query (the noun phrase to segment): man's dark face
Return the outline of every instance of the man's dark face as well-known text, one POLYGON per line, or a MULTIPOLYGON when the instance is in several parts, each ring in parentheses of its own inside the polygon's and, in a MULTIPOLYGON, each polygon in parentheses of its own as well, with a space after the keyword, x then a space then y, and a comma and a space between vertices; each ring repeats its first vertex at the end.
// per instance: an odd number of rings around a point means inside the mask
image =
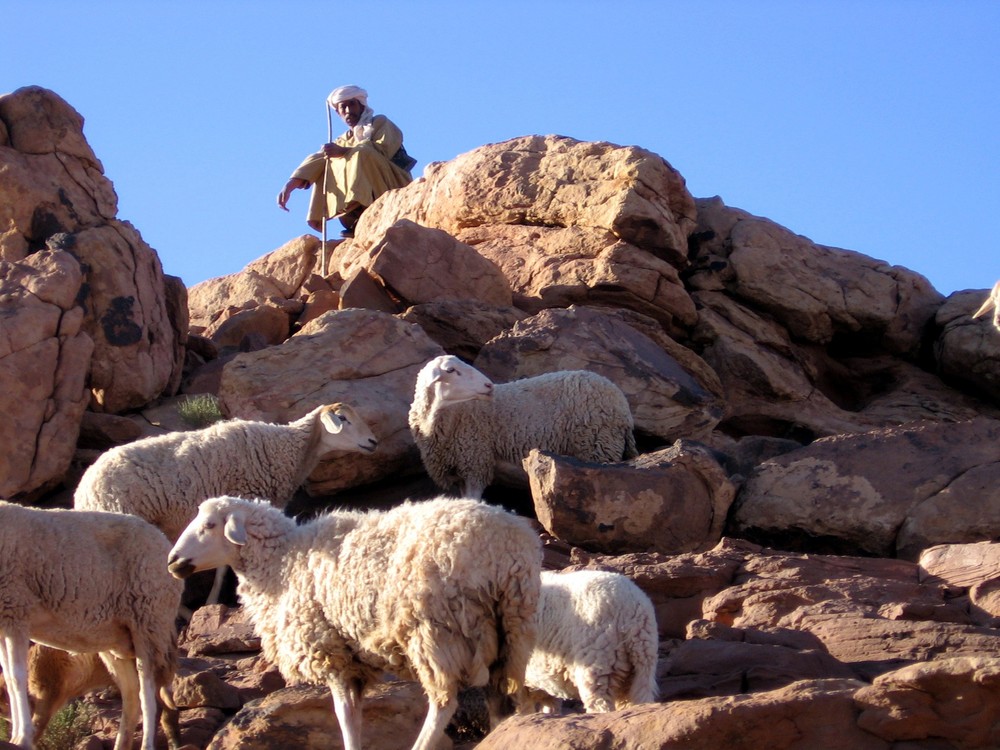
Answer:
POLYGON ((354 127, 360 120, 365 108, 363 104, 357 99, 349 99, 336 104, 335 108, 338 114, 349 127, 354 127))

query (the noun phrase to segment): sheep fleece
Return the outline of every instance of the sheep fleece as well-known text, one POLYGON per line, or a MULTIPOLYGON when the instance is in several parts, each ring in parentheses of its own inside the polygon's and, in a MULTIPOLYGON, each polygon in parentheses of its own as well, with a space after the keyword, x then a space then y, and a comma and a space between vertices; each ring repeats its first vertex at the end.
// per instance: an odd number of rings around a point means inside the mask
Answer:
POLYGON ((168 574, 165 564, 171 544, 159 530, 137 517, 112 513, 34 509, 0 501, 0 630, 26 629, 33 640, 70 651, 112 651, 127 656, 135 639, 145 640, 156 675, 172 675, 176 657, 176 640, 174 623, 184 585, 168 574), (52 612, 56 617, 38 617, 37 612, 52 612))
POLYGON ((519 690, 534 639, 534 620, 540 588, 541 542, 526 519, 476 501, 441 498, 401 505, 386 512, 336 511, 300 526, 266 504, 252 504, 245 522, 250 542, 241 548, 239 592, 261 638, 263 651, 288 681, 325 684, 330 672, 367 681, 383 670, 418 679, 431 700, 443 706, 455 684, 487 684, 490 666, 500 658, 519 690))
POLYGON ((474 479, 484 487, 491 483, 497 461, 511 462, 517 467, 533 447, 591 462, 615 462, 636 455, 632 415, 627 399, 620 389, 605 377, 588 371, 559 371, 494 386, 492 398, 451 404, 437 411, 433 423, 427 425, 428 394, 417 392, 410 413, 410 427, 428 474, 443 490, 452 487, 458 480, 474 479))
POLYGON ((542 589, 537 615, 537 644, 525 673, 528 687, 542 690, 557 698, 582 700, 588 712, 611 710, 657 699, 656 676, 658 633, 653 606, 646 594, 626 576, 611 571, 579 570, 561 573, 548 571, 541 573, 542 589))
POLYGON ((228 420, 200 430, 174 433, 148 438, 111 449, 103 454, 85 473, 74 496, 76 509, 113 511, 138 515, 160 528, 174 541, 194 515, 201 500, 220 495, 267 498, 280 507, 286 505, 305 478, 302 464, 315 437, 315 411, 287 425, 243 420, 228 420))

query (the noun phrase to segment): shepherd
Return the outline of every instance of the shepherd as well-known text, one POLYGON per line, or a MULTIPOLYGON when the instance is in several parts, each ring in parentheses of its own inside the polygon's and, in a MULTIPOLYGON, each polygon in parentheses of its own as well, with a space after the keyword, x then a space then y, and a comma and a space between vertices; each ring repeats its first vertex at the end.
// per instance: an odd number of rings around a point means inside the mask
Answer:
POLYGON ((336 88, 327 98, 328 138, 332 139, 331 109, 349 126, 347 131, 304 159, 285 184, 277 199, 279 207, 286 211, 291 192, 296 189, 313 188, 307 215, 307 224, 316 231, 321 231, 326 242, 326 220, 337 217, 343 226, 342 237, 353 237, 355 227, 363 211, 379 196, 388 190, 404 186, 413 180, 410 171, 417 162, 404 151, 402 131, 384 115, 376 115, 368 104, 368 92, 354 84, 336 88))

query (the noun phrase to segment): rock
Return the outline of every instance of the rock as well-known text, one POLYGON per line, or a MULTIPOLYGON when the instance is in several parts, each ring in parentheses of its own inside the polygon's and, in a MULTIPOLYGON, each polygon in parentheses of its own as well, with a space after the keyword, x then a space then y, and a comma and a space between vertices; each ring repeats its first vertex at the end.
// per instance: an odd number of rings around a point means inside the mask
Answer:
POLYGON ((511 306, 496 307, 473 300, 450 300, 411 306, 400 315, 401 319, 418 325, 449 354, 455 355, 468 362, 474 361, 487 341, 507 330, 528 315, 511 306))
POLYGON ((344 254, 333 261, 343 276, 399 219, 409 219, 423 226, 441 229, 477 250, 501 269, 513 288, 515 305, 531 313, 546 307, 610 300, 660 319, 667 325, 689 326, 695 320, 694 310, 675 270, 687 265, 687 236, 694 225, 694 203, 681 176, 660 157, 642 149, 603 143, 585 143, 558 136, 527 136, 473 150, 449 162, 428 165, 423 178, 380 198, 366 211, 356 231, 356 240, 337 249, 344 254))
POLYGON ((697 438, 708 434, 723 414, 723 406, 713 389, 721 389, 710 368, 689 351, 675 358, 655 341, 616 314, 588 308, 572 307, 566 310, 548 310, 519 322, 487 343, 472 364, 499 383, 559 370, 588 369, 603 375, 619 386, 628 398, 637 430, 669 442, 681 437, 697 438))
POLYGON ((861 710, 857 726, 891 742, 917 741, 929 738, 939 738, 950 743, 949 747, 976 748, 994 748, 1000 746, 1000 661, 992 657, 967 657, 937 660, 929 663, 911 665, 877 677, 871 686, 860 689, 855 696, 855 702, 861 710))
POLYGON ((229 653, 256 652, 261 651, 260 638, 256 634, 248 615, 239 607, 231 608, 221 604, 200 606, 193 614, 180 642, 190 656, 198 656, 229 653))
POLYGON ((369 252, 366 269, 396 296, 412 304, 449 300, 471 299, 487 305, 506 306, 511 304, 510 286, 500 269, 494 263, 480 255, 474 248, 459 242, 442 230, 423 227, 404 219, 387 228, 382 238, 369 252))
POLYGON ((853 679, 857 677, 850 667, 829 655, 818 639, 803 641, 805 634, 795 631, 763 631, 732 628, 697 620, 689 626, 689 638, 672 650, 664 661, 658 680, 661 700, 761 692, 782 687, 798 681, 831 678, 853 679))
POLYGON ((918 565, 898 560, 798 555, 774 552, 748 555, 735 584, 702 601, 703 618, 736 628, 766 630, 789 628, 808 632, 818 638, 833 657, 852 666, 865 680, 906 663, 930 659, 940 655, 990 655, 1000 644, 1000 630, 974 626, 963 601, 949 598, 947 590, 931 582, 920 583, 918 565))
POLYGON ((870 338, 877 335, 888 352, 912 357, 918 352, 926 325, 931 321, 943 298, 921 275, 850 251, 817 245, 770 221, 724 205, 719 198, 698 201, 697 235, 708 240, 699 244, 693 266, 726 269, 721 285, 741 301, 766 314, 785 327, 794 338, 821 344, 832 342, 834 336, 870 338))
POLYGON ((50 488, 58 482, 69 468, 74 454, 82 416, 89 400, 85 382, 95 344, 83 328, 84 313, 77 300, 83 281, 80 266, 72 256, 62 251, 41 250, 18 262, 0 261, 0 383, 0 408, 5 416, 0 422, 0 438, 6 447, 0 454, 0 497, 8 498, 50 488))
POLYGON ((133 420, 126 417, 90 412, 83 412, 78 445, 82 448, 95 448, 103 450, 139 439, 143 434, 142 428, 133 420))
POLYGON ((359 268, 350 274, 339 291, 341 309, 360 308, 394 314, 402 311, 404 307, 402 301, 395 297, 374 277, 364 268, 359 268))
POLYGON ((937 309, 935 321, 942 331, 934 343, 934 350, 940 373, 943 378, 966 387, 991 399, 993 403, 1000 403, 1000 335, 987 316, 976 320, 971 317, 981 302, 985 292, 973 291, 962 291, 952 295, 937 309))
POLYGON ((178 708, 196 708, 211 707, 234 711, 242 706, 242 701, 238 691, 219 677, 210 667, 209 661, 187 658, 181 660, 178 670, 173 682, 173 695, 178 708))
POLYGON ((158 257, 129 223, 117 220, 117 197, 100 164, 82 135, 83 119, 56 94, 38 87, 27 87, 0 97, 0 115, 7 124, 11 145, 0 153, 0 227, 0 258, 16 263, 42 248, 66 251, 79 261, 85 277, 80 300, 85 314, 83 328, 95 346, 89 376, 93 411, 116 413, 142 406, 177 387, 184 358, 182 343, 177 334, 186 316, 183 292, 164 277, 158 257))
POLYGON ((649 551, 671 554, 711 549, 720 541, 727 512, 735 494, 735 489, 714 457, 700 445, 679 441, 670 448, 644 455, 631 461, 608 465, 588 463, 533 449, 523 462, 529 478, 537 518, 550 534, 571 544, 592 551, 614 554, 649 551))
POLYGON ((767 748, 773 750, 888 750, 887 743, 857 727, 852 696, 863 684, 853 680, 830 679, 802 681, 768 692, 680 701, 663 704, 649 704, 610 713, 555 717, 539 714, 512 717, 504 722, 477 746, 477 750, 505 750, 518 747, 529 747, 533 750, 605 750, 609 748, 660 748, 664 750, 699 750, 767 748))
POLYGON ((189 291, 190 325, 193 332, 212 338, 215 331, 228 318, 240 311, 266 305, 285 310, 285 303, 297 298, 302 287, 310 283, 316 266, 320 240, 312 235, 302 235, 247 265, 242 271, 196 284, 189 291))
MULTIPOLYGON (((334 714, 329 689, 319 687, 290 687, 273 693, 243 708, 217 733, 208 746, 208 750, 270 750, 277 747, 323 750, 343 747, 338 723, 334 714)), ((364 747, 385 750, 402 750, 410 748, 418 733, 426 711, 426 699, 417 683, 380 683, 367 692, 360 707, 364 716, 362 734, 364 747)))
POLYGON ((215 327, 211 335, 211 340, 222 349, 237 349, 243 351, 252 351, 281 343, 287 339, 291 332, 291 322, 288 314, 281 309, 265 304, 250 309, 238 311, 215 327))
POLYGON ((1000 532, 996 522, 1000 468, 993 448, 1000 437, 1000 421, 982 418, 956 424, 926 424, 827 438, 759 465, 740 491, 728 532, 795 549, 808 538, 813 549, 823 539, 827 550, 899 556, 915 561, 922 549, 936 544, 973 542, 996 537, 1000 532))
POLYGON ((354 405, 379 439, 379 447, 371 456, 347 452, 325 460, 311 474, 307 487, 310 494, 322 495, 396 474, 420 471, 419 456, 406 421, 417 373, 426 361, 442 353, 441 348, 427 337, 420 328, 384 313, 359 309, 330 312, 309 324, 282 344, 256 352, 240 354, 225 365, 218 394, 228 416, 284 423, 300 417, 320 404, 343 401, 354 405))

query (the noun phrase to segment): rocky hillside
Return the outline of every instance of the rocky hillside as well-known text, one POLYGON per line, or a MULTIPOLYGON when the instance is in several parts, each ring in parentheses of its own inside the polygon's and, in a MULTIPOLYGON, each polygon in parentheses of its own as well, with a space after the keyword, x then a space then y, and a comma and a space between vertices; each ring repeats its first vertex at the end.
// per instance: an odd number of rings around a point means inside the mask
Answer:
MULTIPOLYGON (((484 739, 473 718, 452 728, 455 745, 470 748, 719 748, 931 750, 1000 747, 1000 657, 1000 452, 1000 331, 971 315, 986 298, 986 288, 943 297, 920 275, 849 250, 820 246, 772 221, 688 192, 683 177, 660 156, 640 148, 533 135, 488 145, 426 169, 423 178, 378 200, 363 216, 354 239, 328 244, 304 234, 232 274, 185 290, 131 225, 117 218, 116 194, 83 135, 81 116, 51 91, 30 87, 0 97, 0 398, 3 410, 0 497, 38 505, 66 505, 79 474, 102 449, 144 435, 182 427, 176 404, 193 394, 214 393, 228 416, 286 422, 330 401, 353 403, 381 440, 376 454, 331 456, 312 473, 291 510, 308 514, 330 505, 380 506, 433 494, 406 424, 418 368, 436 354, 456 353, 499 383, 557 369, 594 369, 622 387, 634 414, 641 456, 619 465, 587 464, 538 451, 487 491, 487 499, 537 519, 549 567, 588 566, 620 570, 633 578, 654 601, 661 638, 660 703, 603 715, 514 717, 484 739)), ((199 608, 183 639, 186 654, 177 686, 185 741, 199 747, 329 747, 337 729, 322 688, 283 685, 236 606, 199 608)), ((410 683, 389 682, 365 701, 367 747, 409 748, 423 714, 422 698, 410 683)))

